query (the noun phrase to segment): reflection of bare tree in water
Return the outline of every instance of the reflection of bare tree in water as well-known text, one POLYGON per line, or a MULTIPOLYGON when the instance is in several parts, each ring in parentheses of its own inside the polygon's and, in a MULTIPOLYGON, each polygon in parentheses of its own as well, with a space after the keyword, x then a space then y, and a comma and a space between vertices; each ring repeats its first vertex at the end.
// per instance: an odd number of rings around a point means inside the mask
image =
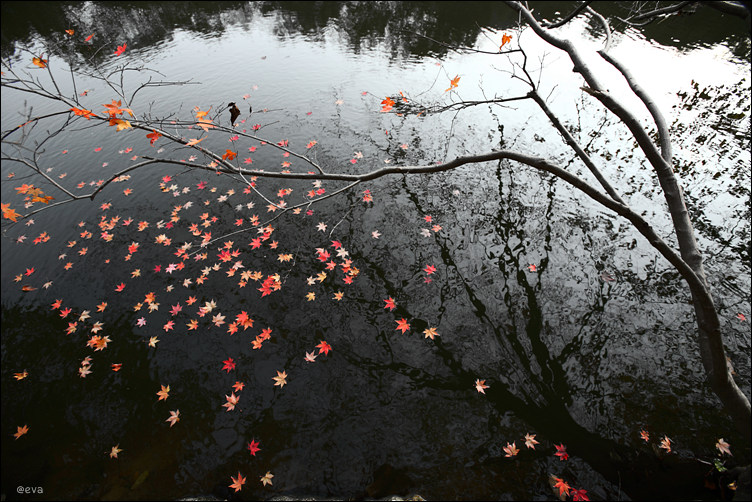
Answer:
MULTIPOLYGON (((152 164, 173 165, 218 172, 235 177, 239 184, 255 189, 248 178, 254 176, 285 179, 346 181, 351 184, 328 195, 299 204, 299 208, 335 195, 358 184, 391 174, 438 174, 465 165, 497 162, 498 197, 507 204, 488 216, 488 225, 504 245, 494 261, 505 280, 502 302, 494 306, 487 305, 474 277, 465 277, 448 244, 437 237, 436 242, 445 266, 456 274, 455 286, 461 289, 488 333, 462 354, 440 338, 434 343, 441 367, 432 372, 413 362, 402 362, 403 354, 396 354, 387 338, 380 338, 389 363, 343 351, 346 360, 366 370, 398 372, 422 387, 449 392, 468 392, 480 369, 467 364, 466 359, 479 363, 498 380, 485 392, 489 402, 501 415, 509 410, 543 434, 558 439, 615 485, 622 486, 630 496, 641 498, 660 496, 660 487, 667 486, 677 498, 676 483, 664 483, 653 476, 648 486, 642 473, 631 469, 655 461, 652 457, 638 459, 635 451, 589 431, 577 423, 567 409, 571 394, 565 369, 544 340, 543 312, 540 304, 541 282, 533 283, 520 260, 522 243, 526 240, 525 230, 513 217, 519 211, 502 180, 501 167, 511 160, 554 176, 627 221, 675 268, 686 282, 693 297, 701 358, 712 387, 744 435, 749 438, 750 405, 727 369, 720 323, 681 188, 673 171, 674 159, 668 127, 656 106, 624 67, 609 55, 610 33, 607 21, 588 6, 581 9, 602 25, 606 36, 605 48, 597 53, 621 75, 648 110, 658 134, 651 136, 638 119, 604 88, 571 42, 560 38, 540 25, 529 10, 517 1, 506 4, 545 41, 568 54, 576 70, 586 81, 581 91, 614 114, 627 128, 660 182, 670 212, 679 246, 677 251, 634 209, 628 206, 589 156, 551 111, 526 69, 527 56, 521 48, 508 51, 526 59, 516 66, 531 89, 524 95, 487 100, 486 105, 522 99, 534 101, 600 186, 592 185, 563 167, 532 155, 504 149, 458 158, 437 165, 391 166, 364 173, 329 172, 320 164, 254 134, 237 134, 247 139, 266 142, 309 163, 317 171, 309 173, 266 172, 243 168, 230 162, 234 159, 198 145, 198 140, 181 137, 181 128, 200 125, 201 119, 170 123, 171 116, 156 120, 151 115, 132 120, 132 127, 160 136, 178 146, 190 148, 212 160, 212 166, 161 156, 149 157, 110 178, 104 185, 88 196, 75 196, 46 174, 35 154, 29 161, 20 147, 28 137, 24 135, 16 145, 18 152, 6 155, 6 161, 25 165, 73 199, 92 198, 118 176, 152 164), (518 286, 512 295, 511 283, 518 286)), ((15 73, 9 66, 2 86, 60 101, 64 106, 65 120, 44 142, 66 130, 76 119, 67 109, 97 124, 123 120, 79 108, 79 97, 70 98, 15 73)), ((388 293, 396 296, 401 287, 388 281, 378 263, 369 263, 388 293)), ((542 220, 550 221, 554 212, 554 182, 548 183, 548 203, 542 220)), ((602 308, 602 296, 583 316, 583 321, 602 308)), ((420 198, 404 186, 415 207, 422 212, 420 198)), ((455 110, 479 105, 483 102, 455 102, 455 110)), ((573 353, 579 340, 576 336, 561 353, 573 353)), ((541 238, 549 243, 553 229, 547 224, 541 238)), ((546 270, 549 262, 545 256, 538 265, 538 275, 546 270)), ((134 94, 119 93, 128 107, 134 94)), ((448 282, 441 290, 442 308, 449 288, 448 282)), ((212 124, 213 131, 236 132, 231 129, 212 124)), ((111 85, 104 73, 90 75, 111 85)), ((418 318, 404 307, 400 307, 407 317, 418 318)), ((28 116, 30 124, 46 118, 28 116)), ((5 139, 23 126, 5 132, 5 139)), ((670 472, 652 470, 656 477, 670 472)), ((277 207, 282 213, 292 208, 277 207)), ((153 82, 152 87, 169 83, 153 82)), ((368 255, 359 259, 368 263, 368 255)))
MULTIPOLYGON (((463 275, 464 265, 455 261, 455 254, 466 260, 453 242, 443 236, 431 239, 439 249, 445 269, 455 272, 441 284, 439 317, 452 310, 446 303, 457 300, 446 298, 449 288, 459 288, 474 311, 481 329, 476 325, 470 333, 461 332, 451 337, 452 341, 437 336, 430 358, 404 352, 389 341, 391 335, 379 336, 383 352, 374 357, 362 354, 355 348, 339 354, 351 364, 369 373, 395 373, 405 376, 418 388, 433 389, 447 396, 470 393, 479 374, 493 379, 484 396, 500 417, 510 412, 542 436, 566 444, 569 452, 583 460, 614 486, 613 496, 620 496, 620 491, 635 499, 692 497, 697 493, 692 483, 701 480, 707 470, 694 460, 662 459, 644 449, 639 450, 590 431, 579 424, 567 407, 572 401, 572 394, 562 362, 566 355, 579 352, 580 337, 576 336, 564 346, 559 356, 552 354, 543 338, 545 316, 538 301, 542 291, 541 282, 529 279, 547 271, 548 257, 541 258, 535 274, 526 274, 525 247, 503 245, 503 253, 493 259, 502 279, 500 284, 494 283, 498 296, 490 296, 484 285, 489 279, 479 276, 463 275)), ((483 220, 501 242, 525 242, 526 231, 520 221, 519 202, 505 190, 501 165, 497 171, 501 206, 494 209, 494 214, 483 220)), ((367 254, 357 255, 357 262, 369 264, 366 272, 386 295, 399 297, 403 287, 390 280, 382 262, 373 261, 367 254)), ((611 295, 609 287, 580 317, 583 330, 591 317, 600 313, 611 295)), ((400 305, 395 316, 412 319, 411 329, 419 333, 426 324, 419 315, 400 305)), ((419 214, 429 214, 417 191, 404 184, 403 188, 419 214)), ((541 221, 551 222, 554 215, 554 181, 547 185, 548 203, 541 221)), ((547 222, 540 241, 550 242, 552 228, 547 222)), ((504 459, 487 457, 485 463, 491 466, 504 459)))

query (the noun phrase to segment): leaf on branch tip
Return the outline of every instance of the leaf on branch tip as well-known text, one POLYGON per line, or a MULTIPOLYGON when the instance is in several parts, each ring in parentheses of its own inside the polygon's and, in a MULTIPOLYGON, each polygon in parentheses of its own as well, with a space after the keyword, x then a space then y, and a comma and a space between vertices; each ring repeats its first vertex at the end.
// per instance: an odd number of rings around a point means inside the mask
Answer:
POLYGON ((503 34, 502 37, 502 42, 499 48, 499 50, 506 44, 512 41, 512 36, 507 34, 503 34))
POLYGON ((89 110, 81 109, 73 107, 73 108, 69 109, 74 112, 75 115, 81 116, 87 119, 88 121, 94 114, 89 110))
POLYGON ((158 138, 162 135, 155 130, 153 130, 153 132, 146 135, 146 137, 150 139, 150 142, 152 146, 154 145, 158 138))
POLYGON ((450 87, 445 90, 445 92, 450 91, 450 90, 458 87, 458 83, 461 77, 457 76, 455 76, 455 78, 450 80, 450 87))

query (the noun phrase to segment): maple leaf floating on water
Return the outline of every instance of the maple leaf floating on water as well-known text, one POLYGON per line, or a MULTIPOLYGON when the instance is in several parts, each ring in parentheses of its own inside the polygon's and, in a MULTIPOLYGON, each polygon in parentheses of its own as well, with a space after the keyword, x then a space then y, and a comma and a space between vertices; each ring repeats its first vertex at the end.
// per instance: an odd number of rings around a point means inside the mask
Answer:
POLYGON ((29 429, 28 425, 23 425, 25 426, 17 426, 17 432, 13 434, 13 435, 16 441, 17 440, 22 436, 28 433, 29 429))
POLYGON ((324 354, 328 356, 328 352, 332 350, 332 348, 330 344, 329 345, 326 341, 322 341, 315 347, 319 349, 319 355, 323 353, 324 354))
POLYGON ((287 376, 286 371, 277 371, 277 376, 272 379, 276 381, 275 382, 274 386, 278 386, 282 387, 287 383, 286 380, 287 376))
POLYGON ((485 380, 476 379, 475 383, 475 387, 478 392, 481 393, 485 394, 485 389, 489 388, 489 386, 485 384, 485 380))
POLYGON ((503 448, 506 457, 512 457, 516 456, 519 452, 519 450, 516 446, 515 442, 511 443, 513 444, 507 443, 507 445, 503 448))
POLYGON ((561 500, 564 500, 566 496, 568 496, 570 492, 570 487, 563 479, 550 475, 549 482, 552 487, 555 491, 558 490, 558 495, 561 500))
POLYGON ((586 502, 590 500, 587 495, 587 491, 583 489, 572 489, 570 494, 573 502, 586 502))
POLYGON ((261 450, 258 446, 259 446, 259 442, 258 442, 253 439, 252 439, 250 443, 249 442, 247 447, 250 452, 251 456, 255 456, 257 452, 261 450))
POLYGON ((2 217, 6 219, 10 219, 12 221, 16 222, 17 218, 21 216, 21 214, 17 213, 15 210, 10 208, 10 203, 1 203, 2 213, 2 217))
POLYGON ((246 478, 242 476, 240 472, 238 472, 238 474, 237 478, 231 476, 231 479, 233 482, 229 487, 234 489, 236 493, 237 492, 241 490, 242 486, 246 482, 246 478))
POLYGON ((717 442, 715 446, 722 454, 724 453, 730 455, 732 455, 730 451, 730 445, 722 438, 717 441, 717 442))
POLYGON ((535 439, 535 435, 527 434, 526 434, 524 440, 525 438, 525 446, 530 449, 535 449, 535 444, 539 444, 539 442, 535 439))
POLYGON ((109 452, 110 458, 118 458, 118 454, 123 451, 123 450, 119 448, 119 444, 117 445, 112 447, 110 454, 109 452))
POLYGON ((223 361, 224 365, 222 369, 227 371, 228 374, 230 371, 235 369, 235 364, 232 358, 228 358, 227 360, 223 361))
POLYGON ((641 439, 648 443, 649 440, 649 434, 646 430, 642 430, 641 429, 640 434, 641 439))
POLYGON ((555 455, 559 457, 561 461, 567 460, 569 456, 568 455, 566 451, 566 447, 562 444, 558 445, 554 445, 556 449, 555 455))
POLYGON ((660 448, 665 449, 669 454, 671 451, 671 440, 666 436, 664 436, 659 445, 660 448))
POLYGON ((405 318, 402 318, 402 319, 395 321, 398 325, 396 329, 394 330, 400 330, 403 334, 410 329, 410 326, 405 318))
POLYGON ((271 485, 273 484, 271 480, 274 477, 269 470, 264 476, 260 477, 261 482, 264 486, 268 484, 271 485))
POLYGON ((27 377, 28 375, 27 369, 20 373, 14 373, 14 378, 18 381, 19 381, 27 377))
POLYGON ((166 421, 166 422, 170 422, 170 427, 174 426, 176 423, 180 421, 179 414, 179 410, 174 410, 176 411, 170 411, 170 416, 166 421))
POLYGON ((239 399, 233 392, 230 396, 225 395, 227 402, 222 407, 226 407, 228 412, 235 409, 235 407, 238 403, 239 399))
POLYGON ((440 336, 438 332, 437 333, 437 328, 431 327, 429 327, 422 332, 425 336, 425 338, 430 338, 434 341, 435 336, 440 336))
POLYGON ((117 49, 114 53, 114 55, 118 56, 123 54, 125 51, 127 47, 127 44, 123 44, 123 45, 117 47, 117 49))
POLYGON ((169 385, 167 386, 161 385, 161 390, 156 393, 159 397, 158 401, 165 400, 169 397, 170 386, 169 385))
POLYGON ((48 60, 46 59, 42 59, 43 54, 42 54, 38 57, 33 57, 32 60, 33 64, 41 68, 46 68, 47 66, 48 60))

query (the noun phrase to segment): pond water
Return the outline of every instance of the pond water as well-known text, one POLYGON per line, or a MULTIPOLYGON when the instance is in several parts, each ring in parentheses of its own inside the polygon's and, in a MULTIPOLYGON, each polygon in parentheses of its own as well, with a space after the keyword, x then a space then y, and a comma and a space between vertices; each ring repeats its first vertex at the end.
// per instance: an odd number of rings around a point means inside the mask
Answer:
MULTIPOLYGON (((49 499, 170 499, 199 494, 231 495, 231 477, 248 477, 237 498, 267 498, 280 494, 353 497, 417 493, 428 499, 551 499, 550 474, 597 499, 714 497, 702 484, 702 466, 691 459, 713 460, 721 436, 731 442, 735 463, 749 462, 750 453, 705 383, 687 289, 676 273, 628 224, 561 182, 522 166, 505 162, 470 166, 437 175, 381 178, 302 208, 298 214, 268 210, 270 202, 303 203, 311 190, 332 194, 346 183, 256 179, 253 191, 238 178, 158 163, 133 172, 95 197, 43 211, 14 225, 2 220, 2 496, 17 499, 17 486, 40 487, 49 499), (94 333, 111 339, 101 352, 86 345, 94 333), (276 274, 281 288, 262 297, 263 282, 276 274), (657 441, 665 435, 672 439, 673 454, 658 453, 657 441), (507 459, 502 447, 514 441, 523 451, 507 459), (540 441, 535 450, 521 447, 528 432, 540 441), (257 349, 251 344, 268 327, 272 336, 257 349), (232 393, 241 398, 233 411, 223 406, 232 393), (568 461, 553 456, 559 444, 567 446, 568 461), (82 379, 79 371, 88 356, 91 373, 82 379), (30 432, 16 440, 10 437, 23 424, 30 432), (638 437, 641 428, 652 433, 649 446, 638 437), (172 428, 166 419, 178 409, 180 420, 172 428), (288 380, 282 388, 273 381, 283 370, 288 380), (483 395, 475 390, 476 379, 490 386, 483 395), (258 482, 268 471, 274 475, 272 486, 258 482), (156 393, 169 384, 169 398, 160 401, 156 393), (326 355, 317 348, 323 340, 333 347, 326 355), (261 449, 252 457, 247 447, 252 440, 261 449), (245 330, 240 323, 246 313, 254 322, 245 330), (175 254, 188 241, 187 260, 175 254), (396 329, 404 319, 411 328, 404 334, 396 329)), ((60 89, 96 112, 118 96, 100 80, 86 75, 92 60, 106 73, 127 62, 126 85, 131 90, 149 78, 190 84, 144 88, 130 104, 135 113, 164 119, 164 130, 193 139, 200 131, 177 131, 171 120, 193 120, 194 107, 220 114, 216 120, 229 127, 229 101, 241 107, 238 131, 256 132, 266 143, 217 132, 201 144, 218 152, 234 149, 243 167, 304 172, 311 167, 272 145, 281 141, 334 172, 363 173, 382 166, 428 164, 503 147, 550 158, 586 176, 544 116, 524 101, 421 116, 380 113, 382 99, 404 92, 412 102, 434 103, 522 95, 528 88, 510 73, 519 58, 452 51, 425 38, 494 51, 505 32, 524 47, 542 94, 612 179, 613 185, 671 241, 662 193, 621 127, 582 92, 567 60, 528 31, 519 34, 511 9, 484 3, 132 3, 85 3, 50 3, 43 19, 21 3, 3 3, 2 58, 50 83, 30 60, 44 51, 60 89), (73 89, 65 60, 80 72, 73 89), (454 76, 461 77, 456 90, 445 92, 454 76)), ((627 63, 670 118, 676 159, 718 304, 731 363, 744 393, 750 394, 750 330, 738 314, 750 317, 750 124, 749 41, 741 21, 706 11, 655 25, 615 30, 612 54, 627 63)), ((194 153, 159 139, 153 147, 143 131, 93 127, 80 118, 68 131, 47 139, 40 162, 49 177, 79 195, 144 155, 184 160, 194 153)), ((61 104, 2 87, 2 130, 24 122, 25 108, 38 115, 61 111, 61 104)), ((65 195, 18 163, 2 160, 2 200, 23 213, 20 185, 34 183, 59 200, 65 195)), ((599 26, 579 17, 560 32, 590 48, 603 44, 599 26)), ((570 4, 549 2, 537 6, 539 18, 558 19, 570 4)), ((623 83, 604 69, 610 90, 620 94, 623 83)), ((31 130, 30 141, 39 140, 58 123, 31 130)), ((3 156, 18 155, 12 144, 3 143, 3 156)), ((604 14, 623 15, 615 3, 604 14)))

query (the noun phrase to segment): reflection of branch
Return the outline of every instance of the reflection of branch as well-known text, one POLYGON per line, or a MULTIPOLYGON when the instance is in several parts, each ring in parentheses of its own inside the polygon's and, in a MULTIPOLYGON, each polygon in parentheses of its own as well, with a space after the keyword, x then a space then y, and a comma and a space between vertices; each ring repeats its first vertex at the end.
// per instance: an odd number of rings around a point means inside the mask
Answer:
POLYGON ((508 6, 519 13, 536 33, 548 43, 567 53, 574 66, 574 71, 580 73, 589 87, 584 88, 620 119, 627 127, 656 173, 669 209, 681 256, 660 239, 642 218, 631 210, 623 211, 624 206, 614 207, 600 200, 595 199, 629 220, 648 240, 680 273, 690 286, 698 327, 701 359, 712 388, 745 437, 750 438, 749 424, 751 411, 749 399, 743 394, 728 371, 718 315, 707 282, 703 265, 703 258, 696 241, 693 226, 684 199, 681 187, 671 165, 658 150, 638 118, 627 109, 604 88, 572 42, 554 35, 540 25, 529 10, 519 2, 507 1, 508 6))
POLYGON ((649 23, 659 16, 661 16, 674 13, 679 11, 683 8, 695 2, 691 1, 684 1, 676 4, 654 10, 644 13, 635 15, 623 20, 621 20, 629 24, 635 21, 641 21, 647 19, 649 23))
POLYGON ((588 1, 584 1, 577 7, 568 15, 561 20, 555 23, 551 23, 541 22, 541 26, 550 29, 559 27, 567 23, 575 17, 584 9, 588 7, 591 2, 590 0, 588 1))
POLYGON ((604 189, 608 192, 611 197, 618 202, 625 204, 618 194, 608 181, 605 179, 600 171, 595 165, 590 157, 580 146, 550 109, 545 102, 536 91, 531 91, 528 95, 536 102, 549 119, 554 126, 564 138, 567 145, 571 147, 596 178, 604 189))
POLYGON ((59 115, 68 115, 71 113, 68 111, 60 111, 62 112, 57 112, 42 116, 31 118, 25 122, 9 130, 2 134, 1 140, 3 140, 9 135, 18 129, 23 127, 31 123, 47 118, 59 115))

